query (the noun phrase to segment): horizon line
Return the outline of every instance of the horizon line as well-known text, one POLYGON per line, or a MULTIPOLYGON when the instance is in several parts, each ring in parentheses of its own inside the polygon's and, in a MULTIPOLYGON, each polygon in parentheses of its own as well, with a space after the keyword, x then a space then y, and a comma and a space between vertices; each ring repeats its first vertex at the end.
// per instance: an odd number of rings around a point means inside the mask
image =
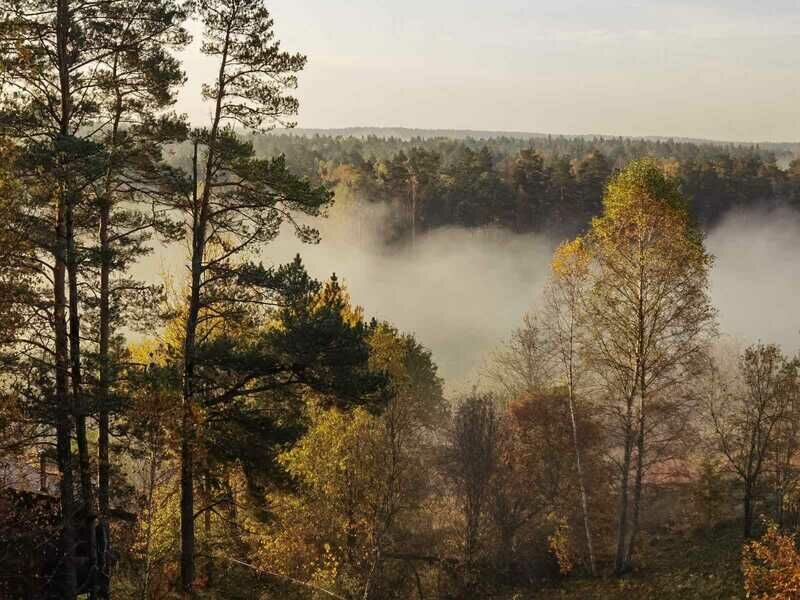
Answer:
POLYGON ((421 134, 431 137, 453 138, 458 137, 473 137, 477 139, 488 139, 504 137, 545 138, 550 137, 568 139, 613 139, 659 141, 672 141, 680 143, 692 143, 702 145, 758 146, 766 145, 775 146, 800 146, 800 141, 778 141, 726 140, 687 136, 606 134, 592 133, 569 133, 539 132, 519 130, 505 130, 461 128, 437 128, 398 126, 383 126, 356 125, 341 127, 308 127, 298 126, 290 128, 280 127, 271 130, 266 133, 319 132, 340 132, 344 134, 351 134, 358 131, 397 131, 421 134))

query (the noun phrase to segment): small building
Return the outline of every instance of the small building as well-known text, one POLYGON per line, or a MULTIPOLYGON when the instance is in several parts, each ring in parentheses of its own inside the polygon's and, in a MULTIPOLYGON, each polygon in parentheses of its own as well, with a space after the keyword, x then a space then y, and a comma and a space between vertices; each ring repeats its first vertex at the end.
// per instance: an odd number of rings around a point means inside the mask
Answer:
MULTIPOLYGON (((59 475, 48 473, 43 464, 34 477, 29 466, 21 463, 0 465, 0 480, 4 484, 0 490, 0 600, 55 600, 59 598, 64 576, 61 507, 57 484, 59 475)), ((86 593, 92 588, 98 590, 98 599, 107 598, 113 554, 111 550, 108 525, 79 506, 74 517, 76 533, 75 558, 79 593, 86 593), (96 559, 90 562, 93 548, 96 559)), ((113 520, 136 521, 133 514, 114 509, 108 517, 113 520)))

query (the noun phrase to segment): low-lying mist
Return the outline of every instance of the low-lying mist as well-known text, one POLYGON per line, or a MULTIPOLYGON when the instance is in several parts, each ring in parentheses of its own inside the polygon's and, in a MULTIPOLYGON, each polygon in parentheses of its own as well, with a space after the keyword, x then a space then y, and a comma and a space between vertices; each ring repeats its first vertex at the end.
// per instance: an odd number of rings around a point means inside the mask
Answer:
MULTIPOLYGON (((518 325, 524 312, 535 306, 548 273, 550 257, 559 240, 543 235, 519 235, 495 228, 478 230, 449 228, 418 236, 415 247, 385 244, 386 209, 375 205, 335 206, 327 219, 315 221, 323 240, 317 245, 302 244, 287 230, 262 253, 266 263, 288 262, 299 252, 310 273, 323 280, 335 272, 345 284, 355 303, 363 307, 367 316, 390 321, 403 331, 412 333, 430 349, 451 394, 466 390, 476 383, 488 354, 518 325)), ((786 209, 732 212, 707 235, 707 248, 716 258, 711 280, 713 300, 718 308, 721 332, 740 338, 745 343, 757 341, 780 343, 789 354, 800 349, 800 214, 786 209)), ((140 267, 152 274, 156 264, 175 274, 181 247, 159 252, 140 267)))
POLYGON ((418 237, 414 247, 387 245, 381 232, 384 225, 385 210, 372 206, 367 213, 333 209, 329 218, 319 224, 322 240, 316 247, 300 244, 290 235, 283 235, 266 251, 269 260, 286 262, 299 251, 309 271, 318 278, 325 278, 333 272, 344 282, 355 303, 363 307, 367 315, 387 320, 403 331, 413 333, 431 351, 450 390, 469 385, 478 372, 485 354, 513 329, 534 300, 547 275, 550 257, 557 242, 544 236, 514 235, 496 228, 474 230, 459 228, 443 228, 418 237))
POLYGON ((711 276, 712 298, 718 308, 721 331, 749 342, 779 343, 787 353, 796 353, 800 347, 800 213, 786 208, 769 210, 733 211, 707 235, 706 247, 717 258, 711 276))
MULTIPOLYGON (((374 207, 369 215, 335 208, 321 226, 322 242, 317 246, 304 246, 285 234, 268 251, 270 259, 286 261, 299 251, 311 273, 322 278, 335 271, 347 285, 355 302, 364 307, 367 314, 391 321, 402 330, 414 333, 432 352, 450 391, 463 390, 474 383, 489 352, 519 325, 522 314, 535 305, 548 273, 550 257, 559 240, 541 235, 518 235, 497 229, 479 230, 448 228, 417 237, 416 248, 385 246, 381 233, 383 211, 374 207)), ((786 209, 773 210, 732 212, 707 235, 707 248, 716 258, 711 279, 713 300, 719 309, 720 331, 746 341, 779 342, 788 353, 800 349, 800 214, 786 209)))

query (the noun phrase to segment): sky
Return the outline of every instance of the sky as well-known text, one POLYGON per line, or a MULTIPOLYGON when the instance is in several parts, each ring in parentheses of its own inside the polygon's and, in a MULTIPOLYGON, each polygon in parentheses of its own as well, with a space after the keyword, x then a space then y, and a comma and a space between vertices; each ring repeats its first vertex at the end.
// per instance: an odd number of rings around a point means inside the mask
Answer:
MULTIPOLYGON (((800 0, 440 0, 267 0, 278 36, 287 50, 304 52, 310 59, 296 92, 301 102, 298 126, 312 128, 333 128, 357 126, 518 131, 546 133, 689 137, 731 141, 800 141, 800 0)), ((213 71, 200 55, 197 42, 183 53, 189 79, 180 96, 178 108, 200 123, 209 111, 198 102, 200 85, 213 71)))

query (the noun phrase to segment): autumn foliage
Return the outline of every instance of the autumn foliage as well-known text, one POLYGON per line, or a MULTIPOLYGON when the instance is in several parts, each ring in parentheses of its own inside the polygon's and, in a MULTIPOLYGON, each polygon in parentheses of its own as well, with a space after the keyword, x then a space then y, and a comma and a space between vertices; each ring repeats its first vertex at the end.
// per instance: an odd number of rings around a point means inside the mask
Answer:
POLYGON ((755 600, 794 600, 800 597, 800 552, 798 551, 796 534, 783 533, 775 524, 770 524, 762 537, 749 543, 744 547, 742 557, 742 569, 744 577, 744 585, 747 598, 755 600))

